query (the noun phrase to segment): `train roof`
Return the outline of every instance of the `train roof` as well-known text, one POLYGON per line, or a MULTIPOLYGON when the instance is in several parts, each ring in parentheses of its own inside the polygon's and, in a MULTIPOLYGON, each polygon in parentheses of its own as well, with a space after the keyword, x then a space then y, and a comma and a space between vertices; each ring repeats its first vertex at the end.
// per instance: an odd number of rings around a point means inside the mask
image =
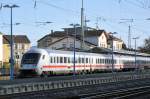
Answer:
MULTIPOLYGON (((112 50, 111 49, 101 48, 94 48, 90 50, 80 51, 76 51, 76 53, 83 53, 81 54, 86 53, 84 54, 88 53, 101 54, 111 54, 112 52, 112 50)), ((45 51, 49 53, 63 53, 61 54, 68 53, 73 53, 73 51, 69 51, 59 50, 45 49, 37 48, 33 48, 35 49, 31 49, 37 52, 44 52, 45 51)), ((128 55, 132 56, 136 54, 135 53, 134 51, 120 50, 114 50, 114 52, 113 50, 114 54, 124 55, 128 55)), ((143 53, 137 52, 136 53, 137 56, 150 57, 150 54, 143 53)))
MULTIPOLYGON (((88 51, 90 52, 97 53, 101 53, 108 54, 112 53, 112 49, 108 48, 104 48, 96 47, 88 51)), ((114 50, 114 52, 113 50, 114 54, 118 54, 127 55, 135 55, 135 51, 121 50, 114 50)), ((143 53, 139 52, 136 52, 136 55, 139 56, 145 56, 150 57, 150 54, 143 53)))

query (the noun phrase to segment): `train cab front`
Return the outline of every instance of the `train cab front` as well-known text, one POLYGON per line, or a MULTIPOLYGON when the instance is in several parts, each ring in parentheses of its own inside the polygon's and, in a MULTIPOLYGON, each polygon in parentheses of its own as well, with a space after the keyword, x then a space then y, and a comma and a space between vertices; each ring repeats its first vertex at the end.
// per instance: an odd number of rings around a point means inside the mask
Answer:
POLYGON ((38 76, 39 73, 38 68, 38 64, 41 54, 39 53, 27 53, 23 55, 21 63, 21 67, 19 71, 19 76, 17 76, 21 78, 28 77, 33 77, 38 76))

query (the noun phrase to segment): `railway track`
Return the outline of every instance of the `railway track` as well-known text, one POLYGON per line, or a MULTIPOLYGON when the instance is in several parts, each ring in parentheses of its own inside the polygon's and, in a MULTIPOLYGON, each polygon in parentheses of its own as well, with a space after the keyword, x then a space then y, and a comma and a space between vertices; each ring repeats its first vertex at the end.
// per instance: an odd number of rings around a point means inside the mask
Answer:
POLYGON ((111 98, 118 99, 125 99, 123 98, 131 99, 128 97, 132 97, 139 94, 144 94, 150 92, 150 80, 148 79, 144 79, 146 80, 142 80, 138 81, 139 80, 132 81, 128 81, 124 83, 121 82, 108 84, 102 84, 98 85, 86 86, 80 87, 66 88, 51 90, 43 90, 36 92, 18 93, 14 94, 4 95, 0 96, 0 99, 113 99, 111 98))
POLYGON ((147 93, 150 93, 150 86, 146 86, 142 87, 132 88, 117 90, 114 90, 106 92, 101 92, 97 93, 87 94, 79 96, 80 98, 81 99, 131 99, 131 98, 136 96, 139 95, 143 94, 143 95, 147 93))
MULTIPOLYGON (((74 80, 73 76, 71 75, 67 75, 69 76, 54 76, 46 78, 26 78, 20 79, 8 80, 4 79, 0 81, 0 87, 2 84, 2 86, 6 85, 10 85, 24 83, 32 83, 37 82, 35 83, 40 82, 45 82, 52 81, 67 80, 74 80)), ((116 76, 120 77, 119 76, 129 75, 133 76, 131 75, 137 75, 150 74, 150 72, 145 72, 137 74, 138 73, 132 72, 117 72, 119 73, 115 73, 113 76, 112 73, 106 73, 92 74, 80 75, 76 75, 75 79, 80 79, 95 78, 102 78, 116 76)))

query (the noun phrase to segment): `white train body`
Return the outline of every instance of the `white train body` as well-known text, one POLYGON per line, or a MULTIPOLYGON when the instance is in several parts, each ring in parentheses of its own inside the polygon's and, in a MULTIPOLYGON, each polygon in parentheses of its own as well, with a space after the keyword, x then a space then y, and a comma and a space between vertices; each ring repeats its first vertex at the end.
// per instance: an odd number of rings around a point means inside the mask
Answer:
MULTIPOLYGON (((25 53, 22 59, 21 67, 20 69, 20 73, 24 75, 27 74, 32 74, 39 75, 48 74, 67 73, 72 73, 74 69, 74 55, 73 51, 66 51, 54 50, 40 49, 36 48, 38 49, 32 49, 25 53)), ((112 56, 110 53, 104 54, 96 53, 80 52, 76 52, 75 55, 75 69, 76 73, 81 73, 87 71, 87 72, 91 71, 104 70, 110 70, 112 69, 112 65, 111 60, 112 60, 112 56)), ((150 56, 143 56, 137 55, 137 64, 135 68, 135 56, 133 55, 118 54, 114 54, 114 62, 113 69, 116 70, 130 69, 141 68, 149 68, 150 64, 150 56)))

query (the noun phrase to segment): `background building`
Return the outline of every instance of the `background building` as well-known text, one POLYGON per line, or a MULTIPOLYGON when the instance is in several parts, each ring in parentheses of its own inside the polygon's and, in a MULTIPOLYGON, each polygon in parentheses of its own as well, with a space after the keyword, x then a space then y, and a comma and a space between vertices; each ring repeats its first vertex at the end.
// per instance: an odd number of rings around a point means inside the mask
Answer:
MULTIPOLYGON (((122 40, 118 38, 113 36, 113 37, 108 33, 104 30, 101 30, 92 29, 88 30, 85 30, 84 37, 84 41, 85 41, 83 45, 84 45, 84 49, 89 49, 94 47, 111 48, 112 46, 112 42, 113 40, 114 50, 121 50, 122 48, 123 42, 122 40)), ((72 48, 73 44, 73 41, 75 37, 74 33, 75 29, 73 28, 64 28, 64 31, 54 31, 56 32, 51 31, 51 33, 45 36, 38 40, 38 47, 41 48, 45 48, 56 49, 65 48, 69 49, 72 48)), ((78 27, 76 29, 76 48, 81 49, 82 38, 81 35, 81 29, 82 28, 78 27)))
MULTIPOLYGON (((15 64, 15 68, 19 69, 17 68, 19 68, 22 56, 28 49, 29 51, 31 44, 30 46, 30 41, 26 35, 13 35, 14 44, 13 49, 14 47, 14 54, 15 64)), ((3 62, 5 66, 5 68, 9 68, 10 51, 10 35, 3 35, 3 54, 4 52, 3 57, 3 62)))
POLYGON ((0 67, 2 67, 3 59, 3 37, 1 31, 0 33, 0 67))

